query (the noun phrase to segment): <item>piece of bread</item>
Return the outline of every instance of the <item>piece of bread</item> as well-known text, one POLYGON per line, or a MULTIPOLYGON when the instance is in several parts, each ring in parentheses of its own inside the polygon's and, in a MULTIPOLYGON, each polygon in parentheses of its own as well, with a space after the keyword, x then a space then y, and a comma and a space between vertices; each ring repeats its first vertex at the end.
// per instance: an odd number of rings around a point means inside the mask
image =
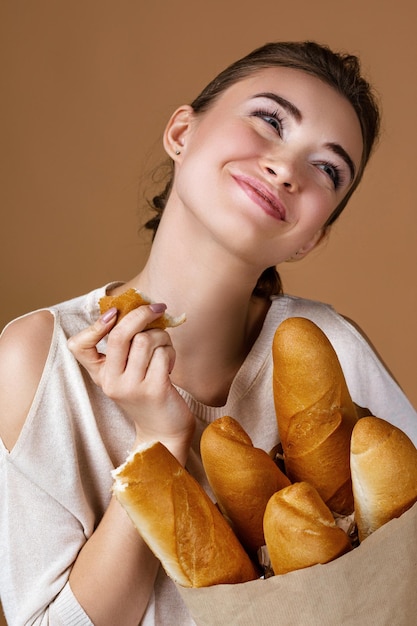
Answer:
POLYGON ((282 574, 314 565, 327 563, 351 550, 351 544, 347 534, 337 526, 330 510, 325 504, 315 488, 305 482, 299 482, 282 489, 271 497, 267 505, 264 516, 264 530, 267 547, 272 567, 275 575, 282 574))
POLYGON ((359 540, 362 541, 380 527, 392 519, 398 517, 412 506, 417 500, 417 449, 407 435, 397 427, 380 418, 374 417, 364 417, 358 421, 353 430, 351 444, 351 467, 355 509, 355 519, 357 524, 359 540))
POLYGON ((276 330, 273 342, 273 391, 277 421, 283 448, 286 472, 292 482, 306 481, 314 486, 332 511, 341 515, 350 515, 353 510, 353 497, 350 470, 350 439, 353 428, 358 418, 336 353, 327 337, 316 324, 305 318, 287 318, 276 330))
POLYGON ((160 561, 166 572, 175 582, 184 587, 201 587, 224 583, 238 583, 256 579, 258 575, 251 561, 223 516, 199 484, 181 465, 162 443, 156 442, 140 446, 129 456, 125 463, 112 472, 114 480, 113 493, 127 512, 141 536, 160 561))
MULTIPOLYGON (((99 302, 100 314, 104 313, 111 308, 114 307, 118 310, 117 323, 128 313, 136 308, 143 305, 150 304, 153 302, 149 297, 138 291, 132 288, 130 288, 118 296, 111 296, 107 295, 100 298, 99 302)), ((181 324, 185 321, 185 314, 175 317, 165 312, 164 314, 146 326, 146 329, 155 328, 165 329, 171 327, 175 327, 181 324)))
POLYGON ((254 554, 265 543, 263 531, 263 516, 267 502, 273 493, 290 484, 289 480, 264 450, 254 447, 251 439, 241 425, 232 417, 224 416, 211 423, 204 431, 201 438, 200 449, 204 468, 210 485, 217 500, 217 504, 243 545, 250 554, 254 554))

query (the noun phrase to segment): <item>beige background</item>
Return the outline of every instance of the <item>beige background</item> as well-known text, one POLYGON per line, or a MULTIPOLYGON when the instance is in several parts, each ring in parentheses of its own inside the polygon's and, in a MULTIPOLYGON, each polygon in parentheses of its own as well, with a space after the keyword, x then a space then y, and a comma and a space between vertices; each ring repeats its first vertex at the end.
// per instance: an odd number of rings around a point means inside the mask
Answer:
POLYGON ((295 1, 289 2, 241 0, 128 1, 84 0, 2 0, 0 6, 0 32, 2 89, 1 106, 1 295, 0 327, 18 314, 72 297, 113 279, 129 279, 140 267, 147 250, 147 237, 137 232, 144 218, 143 197, 147 172, 161 160, 160 133, 174 107, 190 100, 223 66, 257 46, 276 39, 314 39, 362 56, 363 68, 376 86, 384 107, 384 132, 381 144, 368 171, 368 175, 324 247, 303 262, 282 267, 286 291, 332 303, 339 311, 354 319, 369 336, 416 407, 415 358, 417 347, 415 314, 417 302, 416 270, 417 224, 416 159, 417 131, 415 104, 417 100, 415 17, 412 0, 295 1))

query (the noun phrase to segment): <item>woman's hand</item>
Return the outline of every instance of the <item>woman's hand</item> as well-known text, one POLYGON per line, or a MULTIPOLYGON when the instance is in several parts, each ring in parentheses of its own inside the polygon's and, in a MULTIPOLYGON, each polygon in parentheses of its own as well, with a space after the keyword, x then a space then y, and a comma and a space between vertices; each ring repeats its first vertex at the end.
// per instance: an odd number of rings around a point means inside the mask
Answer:
POLYGON ((137 435, 136 444, 156 440, 161 441, 183 462, 185 462, 195 425, 194 418, 188 407, 171 382, 170 377, 175 361, 175 352, 169 335, 166 331, 158 329, 144 330, 148 324, 159 317, 165 309, 165 305, 153 304, 137 308, 124 317, 114 329, 117 309, 110 309, 92 325, 69 339, 68 344, 70 350, 88 372, 95 383, 100 386, 105 394, 119 405, 135 424, 137 435), (106 356, 97 350, 97 343, 109 333, 106 356))

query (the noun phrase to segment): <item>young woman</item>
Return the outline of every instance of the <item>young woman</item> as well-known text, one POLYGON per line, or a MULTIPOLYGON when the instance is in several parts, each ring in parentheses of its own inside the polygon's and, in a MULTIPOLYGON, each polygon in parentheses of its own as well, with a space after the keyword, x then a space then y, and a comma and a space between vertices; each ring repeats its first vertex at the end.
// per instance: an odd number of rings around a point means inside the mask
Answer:
POLYGON ((199 453, 199 439, 206 424, 227 413, 240 421, 256 445, 269 451, 279 442, 271 389, 271 346, 274 330, 285 317, 300 315, 312 319, 324 330, 338 353, 354 402, 399 426, 417 443, 417 414, 358 331, 327 305, 284 295, 275 267, 288 259, 301 259, 320 242, 360 181, 378 134, 379 115, 370 87, 360 75, 356 57, 335 54, 314 42, 267 44, 223 71, 192 104, 179 107, 169 120, 164 135, 164 147, 172 162, 172 177, 163 194, 154 200, 159 215, 147 225, 156 230, 149 260, 128 283, 112 283, 73 300, 21 317, 6 328, 0 341, 1 529, 1 598, 10 625, 33 624, 157 625, 193 623, 172 582, 167 578, 118 503, 110 497, 111 472, 138 442, 161 440, 207 489, 199 453), (98 300, 104 293, 117 294, 130 287, 142 290, 158 303, 133 311, 115 327, 115 309, 99 317, 98 300), (187 323, 169 331, 143 331, 147 323, 159 317, 167 306, 172 314, 186 313, 187 323))

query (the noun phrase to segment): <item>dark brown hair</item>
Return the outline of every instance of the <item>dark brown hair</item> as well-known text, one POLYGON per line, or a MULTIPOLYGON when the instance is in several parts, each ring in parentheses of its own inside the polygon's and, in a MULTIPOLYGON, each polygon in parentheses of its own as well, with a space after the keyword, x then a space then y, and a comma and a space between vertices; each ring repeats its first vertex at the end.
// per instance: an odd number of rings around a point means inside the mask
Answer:
MULTIPOLYGON (((367 80, 362 76, 359 59, 353 55, 333 52, 329 47, 310 41, 303 42, 283 42, 269 43, 257 49, 230 65, 211 81, 190 105, 196 113, 204 113, 226 89, 260 69, 280 66, 298 69, 313 75, 333 87, 351 103, 358 117, 362 131, 363 147, 361 162, 353 184, 346 195, 330 217, 325 226, 330 226, 341 213, 362 178, 365 167, 379 136, 380 120, 379 109, 371 87, 367 80)), ((260 277, 253 294, 265 297, 282 292, 281 280, 274 266, 266 269, 260 277)), ((163 191, 152 199, 152 207, 157 214, 144 225, 155 234, 172 186, 173 178, 173 165, 171 161, 170 177, 163 191)))

